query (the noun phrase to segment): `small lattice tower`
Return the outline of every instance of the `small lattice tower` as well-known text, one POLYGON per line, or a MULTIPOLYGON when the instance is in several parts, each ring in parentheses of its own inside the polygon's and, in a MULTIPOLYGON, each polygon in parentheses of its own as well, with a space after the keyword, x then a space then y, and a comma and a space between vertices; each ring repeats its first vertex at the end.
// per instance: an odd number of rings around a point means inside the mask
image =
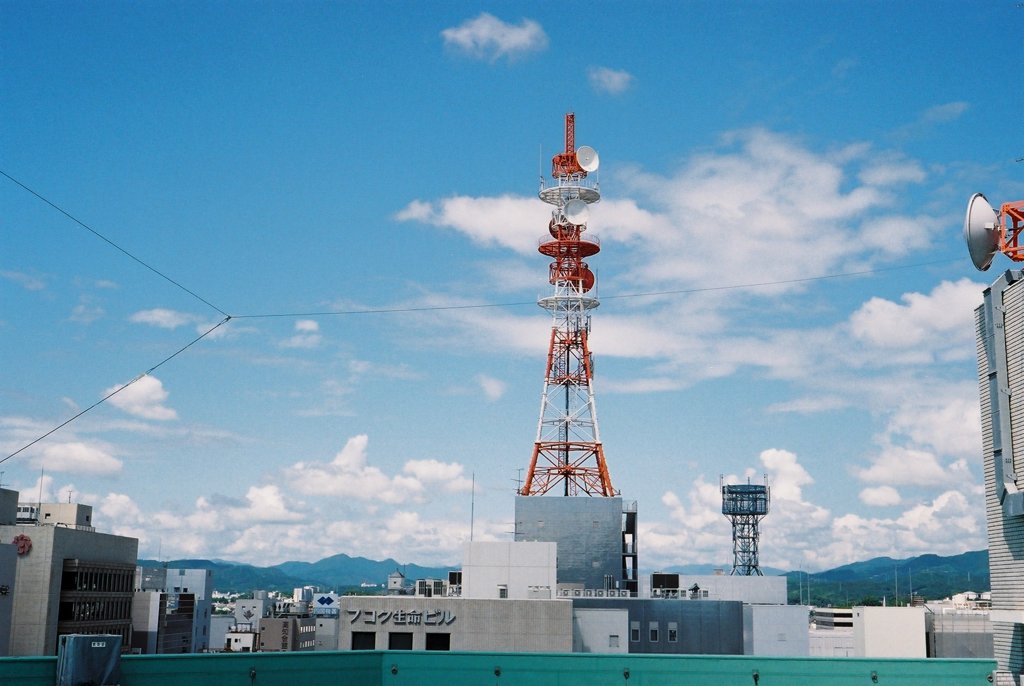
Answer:
POLYGON ((721 484, 722 492, 722 513, 732 522, 734 560, 731 574, 744 576, 763 575, 759 567, 759 522, 769 513, 770 499, 770 492, 766 481, 764 485, 750 484, 724 484, 724 478, 721 484))
POLYGON ((600 438, 593 388, 593 365, 589 346, 590 312, 600 304, 591 292, 597 279, 584 260, 598 253, 601 247, 596 237, 585 235, 590 205, 600 200, 599 184, 589 173, 597 170, 598 154, 586 145, 575 149, 575 115, 570 113, 565 116, 565 150, 552 158, 552 182, 547 182, 542 176, 539 198, 553 207, 547 235, 540 239, 538 252, 550 258, 549 280, 554 292, 537 303, 552 314, 552 325, 536 440, 520 496, 543 495, 561 486, 561 495, 615 496, 600 438))

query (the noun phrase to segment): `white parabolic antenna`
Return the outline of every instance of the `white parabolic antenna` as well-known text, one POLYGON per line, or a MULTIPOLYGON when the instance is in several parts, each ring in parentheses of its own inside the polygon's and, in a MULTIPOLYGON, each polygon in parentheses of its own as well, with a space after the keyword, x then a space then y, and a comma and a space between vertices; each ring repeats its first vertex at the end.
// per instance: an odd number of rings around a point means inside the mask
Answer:
POLYGON ((596 171, 599 166, 599 157, 597 151, 588 146, 582 146, 576 150, 577 163, 584 171, 591 172, 596 171))
POLYGON ((989 203, 982 193, 974 193, 968 203, 963 232, 965 240, 974 266, 981 271, 987 270, 990 266, 994 256, 999 247, 1000 235, 999 215, 989 203))
POLYGON ((574 199, 567 202, 563 210, 566 218, 571 224, 578 225, 585 224, 589 216, 589 209, 586 202, 578 199, 574 199))

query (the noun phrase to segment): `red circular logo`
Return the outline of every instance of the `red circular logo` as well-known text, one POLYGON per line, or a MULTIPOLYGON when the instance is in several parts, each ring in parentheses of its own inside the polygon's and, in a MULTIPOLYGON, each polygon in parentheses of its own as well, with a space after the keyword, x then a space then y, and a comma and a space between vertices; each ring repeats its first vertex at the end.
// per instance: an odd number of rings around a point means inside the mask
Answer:
POLYGON ((18 555, 25 555, 32 549, 32 541, 26 534, 20 534, 11 541, 16 547, 18 555))

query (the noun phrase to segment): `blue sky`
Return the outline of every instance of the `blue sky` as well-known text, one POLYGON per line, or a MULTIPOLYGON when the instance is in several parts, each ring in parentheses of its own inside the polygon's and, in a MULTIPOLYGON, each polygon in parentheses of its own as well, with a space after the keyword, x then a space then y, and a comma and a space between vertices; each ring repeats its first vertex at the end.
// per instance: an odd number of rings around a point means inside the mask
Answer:
POLYGON ((533 302, 548 292, 546 259, 535 251, 549 214, 537 196, 538 172, 562 146, 564 112, 576 112, 576 141, 600 151, 602 202, 591 208, 589 227, 604 247, 592 260, 602 304, 592 316, 598 412, 613 484, 640 505, 640 566, 732 561, 729 524, 720 513, 719 477, 770 479, 774 509, 762 526, 762 563, 781 568, 821 569, 876 555, 948 554, 985 547, 972 315, 984 286, 1011 263, 1001 256, 987 275, 972 269, 960 233, 967 198, 981 190, 995 203, 1024 198, 1024 143, 1019 95, 1021 7, 1009 2, 558 3, 5 3, 2 8, 0 169, 203 300, 134 261, 7 178, 0 177, 0 445, 7 456, 169 356, 229 315, 234 318, 109 401, 3 463, 0 481, 27 496, 90 503, 100 529, 139 537, 141 556, 222 558, 264 564, 344 553, 422 563, 455 564, 470 530, 471 482, 476 479, 474 537, 508 539, 516 482, 530 461, 550 320, 533 302))

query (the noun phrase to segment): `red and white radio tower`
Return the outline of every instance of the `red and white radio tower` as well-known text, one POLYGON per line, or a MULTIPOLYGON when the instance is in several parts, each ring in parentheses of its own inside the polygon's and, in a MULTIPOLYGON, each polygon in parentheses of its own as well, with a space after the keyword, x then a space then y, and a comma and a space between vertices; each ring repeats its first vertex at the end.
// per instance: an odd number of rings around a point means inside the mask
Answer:
POLYGON ((600 437, 592 382, 593 368, 589 345, 590 311, 599 305, 598 299, 589 293, 595 284, 595 275, 583 260, 601 251, 597 237, 584 237, 590 204, 600 201, 599 184, 587 175, 598 168, 598 154, 587 145, 576 149, 574 142, 574 113, 565 116, 565 150, 552 158, 552 184, 541 179, 540 199, 553 206, 548 236, 541 237, 538 252, 551 258, 549 281, 553 287, 553 294, 539 300, 537 304, 552 313, 553 318, 537 435, 521 496, 544 495, 562 481, 562 495, 616 496, 611 482, 600 437))

